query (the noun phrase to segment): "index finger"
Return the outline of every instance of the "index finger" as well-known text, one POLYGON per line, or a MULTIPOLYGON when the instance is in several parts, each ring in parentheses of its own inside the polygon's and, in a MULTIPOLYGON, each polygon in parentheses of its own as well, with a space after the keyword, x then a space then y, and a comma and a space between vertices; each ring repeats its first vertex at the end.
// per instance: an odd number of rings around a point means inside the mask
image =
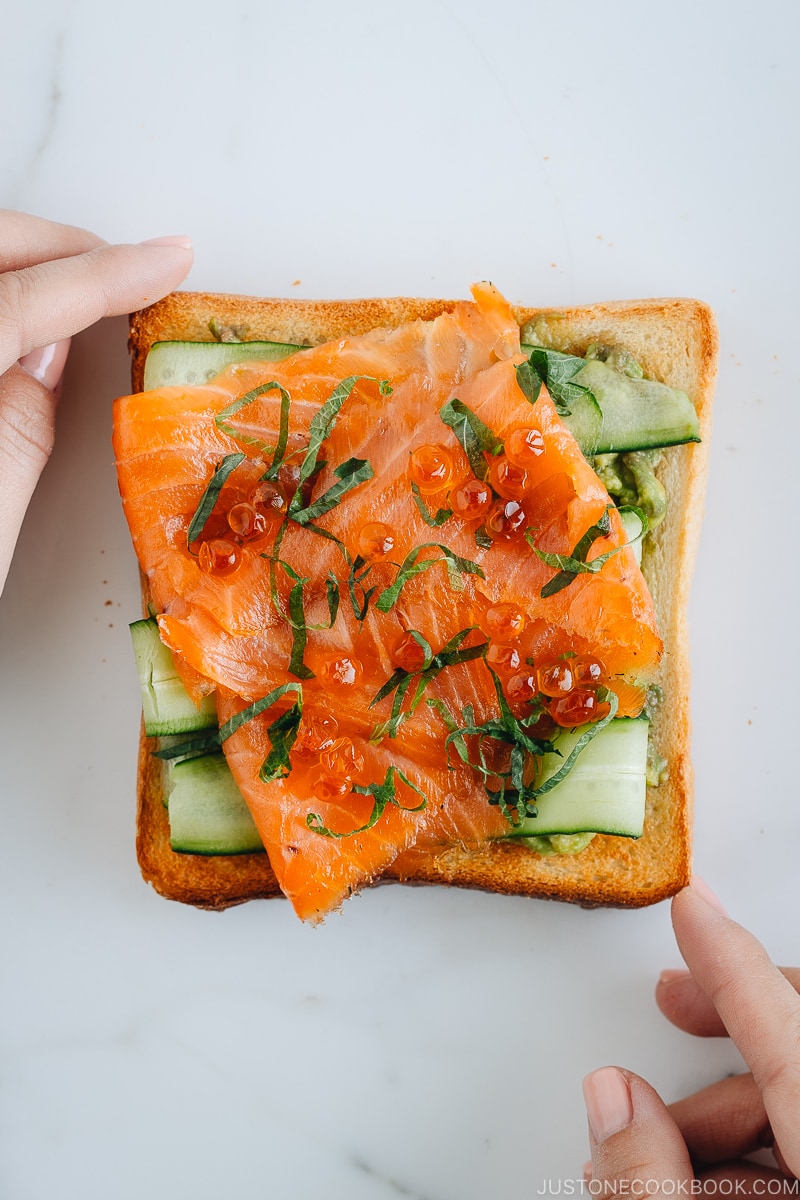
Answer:
POLYGON ((0 272, 16 270, 54 259, 68 257, 86 252, 105 243, 103 239, 88 231, 71 225, 54 222, 32 215, 11 210, 0 209, 0 272))
POLYGON ((82 254, 46 262, 0 276, 0 374, 33 349, 72 336, 104 317, 131 312, 155 301, 177 287, 189 271, 192 261, 191 241, 182 237, 132 245, 102 245, 82 254))
POLYGON ((713 1003, 725 1027, 747 1063, 761 1092, 775 1138, 791 1171, 800 1175, 800 1131, 797 1125, 797 1114, 800 1110, 800 999, 755 937, 729 917, 703 882, 695 880, 674 898, 672 905, 672 920, 679 948, 694 978, 713 1003))
MULTIPOLYGON (((655 999, 662 1013, 677 1027, 695 1036, 712 1037, 727 1037, 728 1032, 711 1000, 688 971, 663 971, 656 988, 655 999)), ((800 968, 778 967, 779 971, 789 982, 795 991, 800 993, 800 968)))

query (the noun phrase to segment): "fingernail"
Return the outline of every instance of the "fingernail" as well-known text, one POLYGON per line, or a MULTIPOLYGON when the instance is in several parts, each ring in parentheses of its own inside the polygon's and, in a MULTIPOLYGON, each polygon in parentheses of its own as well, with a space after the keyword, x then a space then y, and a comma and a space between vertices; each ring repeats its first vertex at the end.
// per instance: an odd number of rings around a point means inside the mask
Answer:
POLYGON ((67 338, 62 340, 34 350, 19 360, 19 366, 48 389, 52 391, 56 389, 62 377, 72 339, 67 338))
POLYGON ((668 984, 677 980, 684 980, 690 978, 690 972, 680 969, 665 969, 661 971, 659 978, 659 983, 668 984))
POLYGON ((605 1067, 592 1073, 583 1080, 583 1093, 592 1134, 598 1144, 624 1129, 631 1123, 633 1115, 631 1096, 626 1077, 615 1067, 605 1067))
POLYGON ((728 918, 729 914, 719 899, 704 880, 697 875, 693 875, 690 881, 690 887, 696 895, 715 910, 728 918))
POLYGON ((591 1160, 584 1164, 583 1169, 583 1177, 584 1183, 588 1184, 592 1182, 593 1176, 593 1165, 591 1160))
POLYGON ((164 246, 169 247, 173 246, 191 250, 193 246, 191 238, 186 235, 171 235, 145 240, 139 243, 141 246, 164 246))

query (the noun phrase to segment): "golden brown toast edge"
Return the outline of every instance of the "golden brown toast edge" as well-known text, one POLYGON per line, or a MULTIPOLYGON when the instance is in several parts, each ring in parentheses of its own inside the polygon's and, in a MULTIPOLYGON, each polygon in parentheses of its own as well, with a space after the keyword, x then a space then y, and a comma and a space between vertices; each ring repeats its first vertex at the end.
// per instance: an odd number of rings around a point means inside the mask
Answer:
MULTIPOLYGON (((702 517, 718 350, 717 326, 709 306, 696 300, 676 298, 607 303, 560 309, 515 308, 520 324, 536 320, 538 337, 560 350, 581 353, 593 340, 628 348, 649 376, 689 392, 698 411, 702 442, 670 449, 659 472, 670 493, 670 509, 647 554, 645 565, 666 650, 659 680, 668 699, 651 726, 654 743, 671 764, 669 781, 648 792, 645 832, 639 841, 600 835, 578 856, 538 856, 521 844, 493 843, 478 848, 453 845, 439 852, 407 851, 382 878, 413 884, 442 884, 575 902, 587 906, 641 907, 672 895, 688 882, 691 866, 693 779, 690 755, 688 600, 702 517)), ((345 301, 308 301, 178 292, 131 317, 132 390, 141 390, 145 358, 154 341, 213 341, 208 322, 237 328, 242 339, 315 344, 415 319, 430 319, 452 308, 456 301, 398 298, 345 301)), ((162 767, 151 755, 156 744, 141 734, 138 778, 137 851, 143 876, 164 897, 216 910, 251 899, 281 894, 265 854, 207 857, 172 852, 162 790, 162 767)))

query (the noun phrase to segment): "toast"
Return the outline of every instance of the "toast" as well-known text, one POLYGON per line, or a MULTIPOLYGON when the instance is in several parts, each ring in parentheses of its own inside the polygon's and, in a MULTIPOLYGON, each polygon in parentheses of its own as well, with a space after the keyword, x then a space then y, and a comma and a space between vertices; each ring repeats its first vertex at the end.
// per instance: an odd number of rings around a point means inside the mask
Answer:
MULTIPOLYGON (((651 724, 651 739, 668 763, 668 779, 648 791, 644 834, 637 840, 599 835, 579 855, 540 855, 509 839, 470 847, 454 843, 435 850, 406 850, 378 880, 447 885, 574 902, 586 906, 640 907, 673 895, 690 877, 693 781, 690 753, 688 602, 690 582, 699 538, 708 457, 718 338, 713 314, 703 302, 683 299, 654 299, 553 310, 517 306, 513 312, 520 326, 533 327, 538 341, 560 351, 582 355, 593 342, 627 349, 647 376, 689 393, 699 417, 700 442, 669 447, 657 471, 669 494, 669 516, 651 535, 643 569, 652 595, 664 648, 658 683, 667 699, 651 724)), ((392 329, 413 319, 429 320, 452 309, 455 302, 407 298, 316 302, 177 292, 131 318, 132 391, 142 390, 146 357, 153 343, 165 341, 212 341, 210 330, 234 330, 240 340, 280 342, 311 346, 381 328, 392 329)), ((161 764, 153 755, 155 742, 141 734, 138 770, 137 854, 143 877, 164 897, 210 909, 222 909, 248 900, 280 895, 278 884, 265 853, 211 857, 175 853, 170 846, 161 764)), ((149 599, 144 582, 145 611, 149 599)))

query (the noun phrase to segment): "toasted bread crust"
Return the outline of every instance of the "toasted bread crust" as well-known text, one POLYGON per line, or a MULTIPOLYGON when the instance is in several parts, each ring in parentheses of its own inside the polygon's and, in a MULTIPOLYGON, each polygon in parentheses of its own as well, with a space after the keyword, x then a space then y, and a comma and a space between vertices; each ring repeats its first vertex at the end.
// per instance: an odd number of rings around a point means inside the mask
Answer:
MULTIPOLYGON (((652 539, 644 563, 664 643, 664 657, 659 679, 667 700, 651 726, 654 744, 669 761, 669 780, 648 794, 644 835, 637 841, 600 835, 578 856, 539 856, 520 844, 493 843, 477 848, 452 845, 439 852, 406 851, 382 878, 410 884, 442 884, 575 902, 587 906, 641 907, 668 897, 684 887, 690 877, 693 779, 690 755, 688 596, 699 539, 709 448, 719 340, 712 311, 702 302, 688 299, 654 299, 554 310, 519 307, 514 312, 521 325, 535 321, 537 338, 561 350, 582 353, 594 341, 628 348, 649 376, 689 392, 697 408, 702 442, 670 449, 659 471, 671 497, 669 515, 652 539)), ((131 317, 132 390, 141 390, 146 356, 154 342, 170 340, 212 341, 209 322, 237 328, 243 340, 269 340, 312 345, 418 319, 430 319, 452 308, 456 301, 405 298, 311 302, 196 293, 175 293, 131 317)), ((139 759, 137 849, 142 875, 165 897, 208 909, 222 909, 248 900, 281 894, 265 854, 216 857, 180 854, 171 851, 160 764, 152 755, 154 744, 142 734, 139 759)))

